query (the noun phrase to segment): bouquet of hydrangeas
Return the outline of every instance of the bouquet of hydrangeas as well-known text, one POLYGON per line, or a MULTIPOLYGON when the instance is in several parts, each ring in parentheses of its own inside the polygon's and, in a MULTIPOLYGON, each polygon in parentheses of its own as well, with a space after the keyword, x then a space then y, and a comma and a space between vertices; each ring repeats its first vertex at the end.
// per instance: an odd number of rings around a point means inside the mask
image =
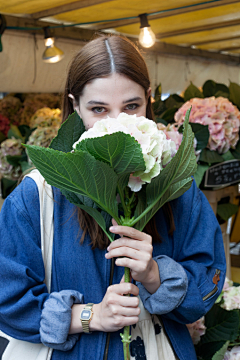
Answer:
POLYGON ((190 123, 197 123, 203 125, 208 125, 210 135, 207 147, 212 151, 216 151, 220 154, 225 153, 231 148, 235 148, 236 145, 239 139, 240 117, 240 113, 237 107, 232 104, 227 98, 221 97, 215 97, 213 96, 208 98, 194 98, 186 102, 175 114, 174 118, 177 123, 182 124, 187 110, 192 107, 190 118, 190 123))
POLYGON ((226 278, 224 286, 222 291, 211 310, 206 314, 205 319, 203 318, 192 324, 187 325, 195 346, 198 359, 211 360, 240 360, 240 288, 239 284, 235 284, 226 278))
POLYGON ((204 189, 203 177, 210 166, 227 161, 240 160, 240 142, 239 138, 240 122, 240 85, 230 82, 229 86, 211 80, 207 80, 202 87, 196 87, 192 82, 181 95, 176 94, 172 94, 164 100, 161 100, 161 84, 156 88, 155 95, 155 101, 153 104, 153 109, 158 123, 162 123, 167 126, 177 124, 180 132, 186 111, 192 105, 192 109, 190 119, 190 124, 197 140, 197 150, 202 150, 198 158, 198 166, 194 177, 198 186, 204 189))
MULTIPOLYGON (((110 240, 113 241, 113 234, 109 232, 112 218, 120 225, 133 227, 141 231, 158 210, 167 202, 181 196, 192 184, 192 176, 196 169, 196 159, 193 146, 194 136, 188 123, 190 110, 188 111, 184 125, 183 139, 177 153, 175 143, 166 136, 157 126, 154 122, 145 118, 121 114, 115 119, 108 118, 97 122, 92 128, 86 132, 82 121, 76 113, 72 114, 63 124, 59 130, 57 136, 52 142, 49 148, 26 145, 28 154, 31 160, 49 184, 58 187, 68 200, 92 216, 110 240), (119 209, 124 214, 119 217, 119 209)), ((129 359, 129 327, 125 327, 122 339, 125 359, 129 359)), ((125 267, 125 281, 130 282, 130 270, 125 267)))

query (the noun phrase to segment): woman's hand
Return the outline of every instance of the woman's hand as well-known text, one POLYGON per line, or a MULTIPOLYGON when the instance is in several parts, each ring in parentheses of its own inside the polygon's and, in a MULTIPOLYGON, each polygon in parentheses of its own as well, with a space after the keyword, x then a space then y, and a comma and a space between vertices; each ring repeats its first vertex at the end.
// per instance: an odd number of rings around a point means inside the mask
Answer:
POLYGON ((92 320, 90 323, 90 329, 94 331, 95 330, 107 332, 113 332, 118 330, 126 326, 132 325, 138 323, 138 315, 140 314, 139 301, 137 297, 139 290, 137 286, 133 284, 129 283, 125 283, 123 278, 120 284, 118 284, 109 286, 105 295, 101 303, 99 304, 95 304, 93 308, 94 315, 92 320), (131 293, 135 297, 124 296, 131 293))
POLYGON ((147 234, 130 227, 117 225, 113 219, 113 225, 110 229, 111 233, 119 234, 121 238, 113 241, 108 248, 108 252, 105 256, 107 259, 116 258, 115 264, 118 266, 129 267, 131 271, 131 275, 134 280, 141 282, 146 289, 151 293, 153 293, 160 287, 160 280, 159 271, 157 263, 153 260, 152 255, 153 248, 152 245, 152 240, 151 236, 147 234))

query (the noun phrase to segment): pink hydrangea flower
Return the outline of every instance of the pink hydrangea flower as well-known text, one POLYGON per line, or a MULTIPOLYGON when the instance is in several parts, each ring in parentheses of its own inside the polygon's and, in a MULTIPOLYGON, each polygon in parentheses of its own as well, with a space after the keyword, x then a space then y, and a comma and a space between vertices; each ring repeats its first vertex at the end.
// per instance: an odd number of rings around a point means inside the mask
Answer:
POLYGON ((216 97, 203 98, 205 99, 194 98, 184 104, 175 114, 175 121, 179 124, 183 124, 186 112, 192 105, 190 117, 190 122, 197 123, 208 126, 210 134, 209 142, 207 147, 211 150, 216 151, 221 154, 227 152, 231 148, 235 148, 236 145, 239 139, 240 117, 240 113, 236 106, 235 106, 226 98, 222 97, 214 98, 216 97))
MULTIPOLYGON (((166 127, 164 124, 160 123, 157 124, 158 129, 163 131, 166 135, 166 139, 170 139, 175 142, 176 146, 176 150, 178 150, 182 140, 183 136, 183 134, 178 132, 178 130, 180 126, 179 124, 168 124, 166 127)), ((193 145, 195 150, 196 160, 197 162, 200 155, 201 150, 196 150, 197 145, 197 141, 195 137, 193 145)))
POLYGON ((14 156, 17 155, 21 155, 23 149, 21 144, 21 140, 13 138, 12 139, 8 139, 2 142, 0 146, 0 178, 3 177, 13 180, 17 180, 20 176, 21 170, 20 166, 14 167, 15 166, 9 164, 6 157, 8 155, 14 156))
POLYGON ((198 344, 200 340, 200 337, 204 335, 206 331, 206 328, 204 324, 204 317, 201 318, 195 322, 191 324, 188 324, 186 325, 189 331, 191 337, 193 341, 193 344, 198 344))

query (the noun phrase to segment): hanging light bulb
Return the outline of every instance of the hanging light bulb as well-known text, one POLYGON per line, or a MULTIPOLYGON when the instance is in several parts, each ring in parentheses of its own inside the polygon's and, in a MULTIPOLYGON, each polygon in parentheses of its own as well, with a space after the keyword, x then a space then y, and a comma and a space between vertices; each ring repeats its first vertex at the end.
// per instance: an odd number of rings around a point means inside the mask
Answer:
POLYGON ((63 58, 64 54, 63 51, 54 45, 54 38, 50 37, 49 28, 47 27, 44 28, 45 38, 45 44, 46 48, 42 56, 43 61, 49 63, 55 63, 59 61, 63 58))
POLYGON ((148 48, 154 45, 156 39, 155 35, 151 29, 151 28, 148 22, 146 13, 139 15, 140 19, 140 27, 139 42, 143 47, 148 48))

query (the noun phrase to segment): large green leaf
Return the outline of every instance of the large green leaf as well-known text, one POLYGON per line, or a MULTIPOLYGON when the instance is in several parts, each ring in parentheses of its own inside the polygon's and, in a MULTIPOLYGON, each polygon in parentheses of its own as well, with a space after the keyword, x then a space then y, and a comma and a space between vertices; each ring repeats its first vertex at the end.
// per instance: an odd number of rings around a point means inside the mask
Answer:
POLYGON ((164 101, 167 109, 171 108, 175 106, 178 108, 182 106, 184 102, 184 99, 178 95, 177 94, 173 94, 171 95, 165 100, 164 101))
POLYGON ((225 341, 214 341, 216 342, 211 342, 201 345, 201 343, 196 346, 196 352, 198 356, 197 358, 203 360, 212 360, 216 353, 222 349, 226 343, 225 341))
POLYGON ((114 234, 107 231, 106 226, 105 220, 103 216, 100 212, 93 208, 82 205, 76 205, 79 207, 83 210, 85 211, 91 216, 95 219, 98 224, 102 229, 112 243, 114 236, 114 234))
POLYGON ((165 103, 160 99, 158 100, 153 103, 152 102, 152 107, 153 111, 156 116, 160 116, 160 114, 162 114, 166 109, 165 103))
POLYGON ((224 160, 224 161, 235 160, 235 158, 232 154, 230 150, 227 151, 227 152, 221 155, 224 160))
POLYGON ((240 140, 239 140, 235 148, 236 149, 232 149, 230 150, 232 154, 235 159, 240 159, 240 140))
POLYGON ((228 203, 226 204, 219 204, 217 207, 217 215, 219 215, 223 220, 227 221, 227 220, 238 212, 239 206, 234 204, 228 203))
POLYGON ((216 152, 217 151, 212 151, 208 149, 203 149, 200 155, 200 156, 199 160, 207 163, 210 164, 216 163, 220 163, 224 161, 223 157, 216 152))
MULTIPOLYGON (((207 125, 204 125, 196 123, 190 123, 192 130, 197 141, 197 146, 196 150, 201 150, 205 148, 207 146, 210 134, 207 125)), ((181 125, 178 130, 181 134, 183 131, 183 125, 181 125)))
POLYGON ((215 95, 216 98, 219 97, 229 98, 229 94, 230 95, 228 91, 228 93, 226 92, 221 91, 217 91, 215 95))
POLYGON ((65 191, 66 190, 61 190, 62 194, 73 204, 85 211, 96 220, 96 221, 110 240, 111 241, 113 241, 114 235, 114 234, 108 231, 108 230, 111 225, 111 221, 112 217, 108 214, 100 209, 97 208, 97 206, 92 200, 85 196, 71 192, 65 191))
POLYGON ((170 123, 174 122, 174 116, 177 111, 179 107, 177 106, 173 106, 173 108, 170 108, 163 112, 160 117, 166 121, 168 122, 166 123, 170 123))
POLYGON ((240 109, 240 86, 236 83, 230 82, 229 88, 230 94, 229 100, 234 104, 240 109))
POLYGON ((197 169, 197 170, 194 175, 194 178, 198 187, 200 186, 201 182, 206 171, 209 167, 209 165, 202 164, 198 164, 197 169))
POLYGON ((28 163, 28 161, 20 161, 19 165, 20 163, 22 173, 24 173, 28 171, 30 171, 30 169, 33 169, 33 166, 28 163))
POLYGON ((1 188, 2 194, 1 194, 3 199, 4 199, 14 190, 17 185, 17 180, 11 180, 3 177, 0 181, 1 181, 1 188))
POLYGON ((8 138, 10 138, 14 137, 16 139, 20 139, 22 143, 23 142, 24 144, 24 140, 25 140, 20 131, 16 125, 12 125, 11 123, 10 128, 8 132, 8 138))
POLYGON ((207 80, 203 85, 203 91, 204 97, 207 97, 216 96, 216 97, 221 96, 223 96, 219 94, 221 93, 226 95, 223 97, 228 97, 229 95, 229 89, 226 85, 219 83, 214 82, 216 81, 211 80, 207 80))
POLYGON ((142 229, 151 218, 166 201, 169 201, 181 195, 191 186, 192 180, 191 176, 195 173, 197 167, 193 144, 194 135, 189 124, 190 108, 186 114, 186 119, 184 125, 183 139, 177 153, 166 167, 160 173, 156 178, 152 179, 151 183, 146 186, 146 196, 145 200, 141 200, 141 204, 136 208, 134 224, 141 220, 140 224, 136 227, 142 229))
POLYGON ((0 143, 4 141, 6 138, 6 137, 0 130, 0 143))
POLYGON ((228 341, 226 341, 226 342, 219 351, 218 350, 212 358, 212 360, 223 360, 224 358, 224 356, 228 348, 230 342, 228 341))
POLYGON ((156 87, 154 97, 155 101, 161 100, 161 95, 162 91, 161 87, 161 83, 156 87))
POLYGON ((62 194, 72 203, 76 205, 80 204, 81 205, 87 206, 93 208, 98 208, 97 204, 91 199, 89 197, 82 195, 81 194, 68 191, 61 189, 62 194))
POLYGON ((106 163, 111 166, 118 175, 127 173, 129 174, 136 171, 143 171, 146 169, 144 160, 140 144, 131 136, 122 132, 118 132, 110 135, 106 135, 102 137, 97 138, 93 138, 84 140, 77 144, 76 149, 77 150, 85 151, 91 154, 94 158, 98 160, 106 163))
MULTIPOLYGON (((139 230, 142 231, 146 225, 149 221, 155 214, 164 204, 177 198, 183 194, 191 187, 192 183, 192 179, 193 178, 189 177, 188 178, 180 181, 171 185, 170 186, 167 190, 162 196, 158 203, 157 203, 136 223, 134 227, 139 230)), ((148 206, 146 198, 146 192, 145 194, 141 194, 140 198, 138 199, 138 203, 135 212, 134 216, 135 218, 143 213, 148 206)))
POLYGON ((26 145, 29 157, 49 184, 61 189, 89 197, 93 201, 102 209, 110 214, 114 218, 118 221, 118 211, 116 199, 116 192, 118 176, 108 165, 97 160, 89 154, 83 151, 78 151, 74 153, 64 153, 48 148, 26 145))
POLYGON ((6 158, 10 165, 11 164, 13 166, 20 166, 20 163, 24 161, 27 161, 27 156, 24 151, 24 154, 20 155, 7 155, 6 158))
POLYGON ((209 132, 208 126, 203 125, 196 123, 192 123, 190 124, 192 128, 192 129, 197 140, 197 146, 196 150, 201 150, 203 149, 207 146, 209 138, 210 133, 209 132))
POLYGON ((165 120, 159 117, 156 117, 155 120, 156 123, 161 123, 166 126, 168 125, 168 122, 165 120))
POLYGON ((81 118, 79 116, 76 111, 74 113, 70 115, 66 121, 62 124, 58 132, 58 134, 52 141, 50 145, 50 148, 61 151, 66 153, 72 151, 72 147, 73 145, 80 137, 85 131, 85 128, 81 118))
POLYGON ((191 99, 196 97, 197 98, 202 98, 204 97, 201 91, 191 82, 191 83, 185 91, 184 94, 184 100, 185 102, 191 99))
POLYGON ((238 333, 239 321, 239 316, 237 310, 228 311, 223 309, 218 305, 214 305, 210 311, 209 311, 205 317, 206 333, 201 338, 201 344, 205 344, 210 342, 223 341, 234 341, 237 337, 238 333))

